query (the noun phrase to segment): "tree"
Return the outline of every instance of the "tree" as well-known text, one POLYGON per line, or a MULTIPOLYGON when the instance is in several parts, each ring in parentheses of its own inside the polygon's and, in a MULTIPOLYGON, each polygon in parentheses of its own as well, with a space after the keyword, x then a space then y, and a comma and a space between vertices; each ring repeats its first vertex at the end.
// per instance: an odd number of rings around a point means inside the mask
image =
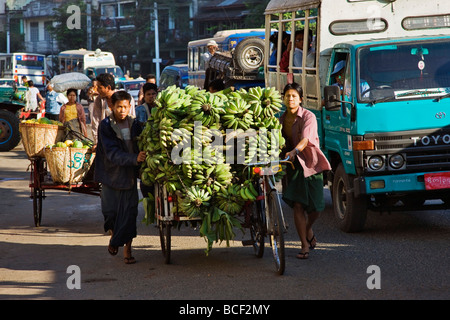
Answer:
POLYGON ((77 49, 86 47, 87 40, 86 23, 86 5, 84 1, 80 0, 69 3, 64 3, 58 8, 53 9, 55 18, 56 24, 48 27, 48 30, 54 38, 58 41, 58 45, 61 51, 73 49, 77 49), (73 28, 72 29, 70 23, 72 23, 73 19, 79 19, 80 25, 73 28), (80 9, 79 12, 75 12, 68 10, 69 6, 76 6, 80 9))
POLYGON ((265 19, 264 12, 270 0, 264 0, 256 2, 249 1, 245 3, 246 7, 248 8, 250 12, 249 13, 246 17, 244 23, 246 28, 264 28, 265 24, 265 19))

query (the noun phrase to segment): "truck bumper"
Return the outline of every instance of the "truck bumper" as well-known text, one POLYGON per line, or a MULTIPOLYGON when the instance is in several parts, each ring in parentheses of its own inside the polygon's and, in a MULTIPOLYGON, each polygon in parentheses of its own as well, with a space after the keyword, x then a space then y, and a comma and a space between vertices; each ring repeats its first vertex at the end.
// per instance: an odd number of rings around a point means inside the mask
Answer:
MULTIPOLYGON (((424 172, 420 173, 412 173, 393 175, 385 176, 381 176, 359 177, 354 179, 354 192, 355 196, 367 194, 396 193, 422 191, 426 191, 424 179, 424 172)), ((440 172, 446 172, 445 170, 440 172)))

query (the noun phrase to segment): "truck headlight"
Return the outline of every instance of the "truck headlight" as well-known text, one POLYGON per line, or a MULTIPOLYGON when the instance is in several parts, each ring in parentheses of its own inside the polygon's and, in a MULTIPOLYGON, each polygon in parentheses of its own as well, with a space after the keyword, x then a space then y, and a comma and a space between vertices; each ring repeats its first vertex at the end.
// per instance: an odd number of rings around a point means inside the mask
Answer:
POLYGON ((383 157, 379 156, 371 156, 368 160, 368 165, 371 170, 376 171, 381 170, 384 166, 384 161, 383 157))
POLYGON ((402 154, 394 154, 389 157, 389 166, 394 169, 399 169, 403 167, 405 163, 405 162, 404 158, 402 154))

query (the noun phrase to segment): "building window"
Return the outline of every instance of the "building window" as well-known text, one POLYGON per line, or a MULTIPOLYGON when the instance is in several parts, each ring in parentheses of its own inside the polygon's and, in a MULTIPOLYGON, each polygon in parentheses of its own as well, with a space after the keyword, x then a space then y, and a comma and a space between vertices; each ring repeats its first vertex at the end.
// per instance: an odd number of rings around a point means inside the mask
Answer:
POLYGON ((102 22, 104 27, 109 28, 115 28, 119 27, 132 28, 134 27, 134 23, 133 18, 135 14, 136 8, 136 2, 120 2, 118 3, 108 3, 103 4, 101 8, 102 16, 102 22))
POLYGON ((39 40, 39 23, 37 22, 31 22, 30 25, 30 41, 33 42, 38 42, 39 40))

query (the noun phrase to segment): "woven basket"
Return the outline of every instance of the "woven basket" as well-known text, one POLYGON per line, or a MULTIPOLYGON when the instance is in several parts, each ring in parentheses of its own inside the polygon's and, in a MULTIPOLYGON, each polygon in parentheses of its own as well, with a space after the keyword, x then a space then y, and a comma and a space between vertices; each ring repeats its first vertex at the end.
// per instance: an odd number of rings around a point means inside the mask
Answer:
POLYGON ((45 157, 47 161, 48 168, 51 174, 53 182, 67 184, 77 183, 83 180, 93 162, 95 155, 91 150, 83 148, 71 148, 67 147, 63 148, 59 147, 54 147, 50 148, 45 148, 45 157))
POLYGON ((38 157, 44 157, 44 149, 46 145, 51 145, 55 144, 58 132, 58 125, 43 124, 35 123, 19 123, 19 130, 22 140, 23 145, 27 155, 29 158, 38 157))

